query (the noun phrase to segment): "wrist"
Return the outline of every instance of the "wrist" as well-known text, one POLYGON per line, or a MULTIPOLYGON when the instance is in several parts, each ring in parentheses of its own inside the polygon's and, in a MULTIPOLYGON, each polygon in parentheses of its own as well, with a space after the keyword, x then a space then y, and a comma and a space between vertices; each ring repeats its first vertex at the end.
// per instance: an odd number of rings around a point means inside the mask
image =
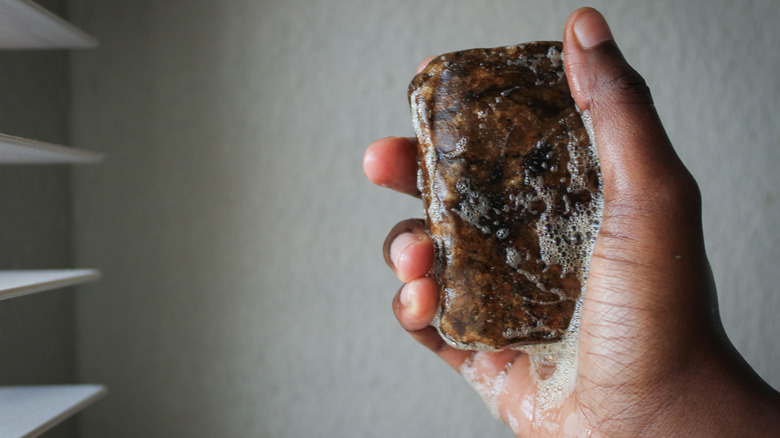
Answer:
POLYGON ((668 398, 662 405, 657 420, 649 423, 637 436, 734 437, 763 437, 777 435, 780 422, 780 394, 763 381, 730 344, 726 348, 698 360, 696 364, 666 391, 668 398))

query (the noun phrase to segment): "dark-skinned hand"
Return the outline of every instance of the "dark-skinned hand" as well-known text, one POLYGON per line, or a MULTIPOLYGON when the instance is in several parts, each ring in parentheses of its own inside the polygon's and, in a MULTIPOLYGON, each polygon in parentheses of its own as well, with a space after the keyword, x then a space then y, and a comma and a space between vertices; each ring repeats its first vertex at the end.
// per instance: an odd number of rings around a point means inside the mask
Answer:
MULTIPOLYGON (((479 352, 456 350, 445 343, 431 325, 438 305, 439 292, 435 281, 428 276, 435 252, 420 220, 400 222, 389 234, 384 247, 385 260, 404 284, 392 302, 400 326, 458 371, 468 362, 476 384, 490 385, 504 371, 493 400, 498 414, 518 436, 701 437, 780 436, 780 397, 743 360, 726 338, 718 315, 715 288, 704 247, 698 185, 677 156, 663 128, 644 80, 624 59, 603 16, 589 7, 576 10, 567 20, 563 34, 565 66, 572 96, 580 110, 590 112, 603 175, 604 201, 603 219, 592 257, 582 314, 575 389, 560 407, 548 415, 543 426, 533 425, 533 411, 537 389, 529 370, 529 355, 517 351, 479 352)), ((364 171, 372 182, 416 197, 416 139, 389 137, 373 143, 365 153, 364 171)))

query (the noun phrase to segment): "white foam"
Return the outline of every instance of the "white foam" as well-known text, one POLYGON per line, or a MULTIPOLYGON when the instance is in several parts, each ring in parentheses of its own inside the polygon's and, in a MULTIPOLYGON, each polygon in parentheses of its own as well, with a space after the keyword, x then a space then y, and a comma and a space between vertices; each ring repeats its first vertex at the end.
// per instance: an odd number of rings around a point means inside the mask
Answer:
POLYGON ((488 197, 483 193, 473 189, 469 178, 462 178, 456 182, 456 190, 460 193, 462 201, 459 203, 458 208, 452 210, 466 222, 486 234, 491 234, 490 227, 482 222, 488 220, 491 211, 490 204, 488 197))
POLYGON ((463 363, 459 369, 460 374, 479 395, 493 416, 497 419, 501 419, 498 407, 498 399, 503 391, 506 377, 511 364, 507 366, 507 369, 501 371, 492 377, 487 377, 484 373, 480 373, 477 369, 478 367, 473 358, 469 358, 463 363))
MULTIPOLYGON (((594 196, 591 208, 578 214, 573 226, 568 230, 577 230, 581 233, 582 241, 578 248, 569 248, 568 251, 576 251, 561 259, 565 262, 569 259, 576 259, 582 263, 577 270, 581 281, 581 293, 577 302, 569 327, 557 343, 526 346, 519 348, 529 354, 532 375, 537 386, 536 401, 533 414, 533 428, 548 426, 556 420, 553 415, 575 388, 578 366, 578 354, 580 319, 586 290, 589 264, 599 227, 603 206, 603 195, 600 186, 598 192, 594 196), (545 377, 543 370, 555 367, 551 375, 545 377)), ((591 168, 598 165, 598 156, 591 116, 587 110, 580 115, 591 139, 586 154, 569 147, 570 154, 576 154, 580 164, 591 168)), ((546 242, 550 248, 564 248, 568 245, 562 241, 560 246, 546 242)), ((584 185, 585 181, 572 178, 572 185, 584 185)), ((559 256, 548 253, 547 257, 555 258, 559 256)), ((552 225, 560 228, 560 223, 552 225)), ((601 183, 599 175, 599 187, 601 183)))
MULTIPOLYGON (((428 133, 431 132, 431 126, 422 126, 422 124, 428 124, 429 120, 426 116, 425 108, 421 107, 419 94, 423 87, 418 87, 411 94, 410 99, 411 109, 414 115, 412 118, 414 131, 415 131, 418 141, 426 152, 420 165, 425 167, 428 177, 432 179, 434 184, 436 184, 434 178, 437 159, 436 150, 428 133)), ((430 190, 430 198, 427 212, 430 218, 436 222, 440 222, 443 209, 442 201, 438 197, 438 190, 430 190)), ((423 173, 421 170, 418 174, 417 186, 422 192, 423 184, 423 173)))
POLYGON ((561 66, 563 61, 563 53, 558 47, 552 46, 548 50, 547 55, 546 55, 550 62, 553 68, 557 68, 561 66))
POLYGON ((515 435, 519 435, 520 431, 520 428, 518 420, 514 416, 510 411, 507 411, 506 415, 507 419, 507 423, 512 431, 515 435))

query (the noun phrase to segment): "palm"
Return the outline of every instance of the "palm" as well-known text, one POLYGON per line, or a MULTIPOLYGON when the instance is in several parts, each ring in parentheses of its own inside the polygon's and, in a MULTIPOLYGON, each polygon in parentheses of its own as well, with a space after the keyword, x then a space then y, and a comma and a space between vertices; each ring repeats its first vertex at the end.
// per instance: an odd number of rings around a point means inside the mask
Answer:
MULTIPOLYGON (((624 424, 626 419, 652 416, 659 406, 642 399, 648 386, 667 387, 666 391, 673 392, 675 387, 669 384, 670 367, 686 361, 679 349, 690 355, 700 354, 695 335, 688 338, 692 341, 673 351, 667 348, 652 348, 669 333, 658 333, 658 327, 674 329, 676 318, 688 319, 685 331, 703 337, 702 331, 714 330, 705 315, 695 315, 678 306, 679 311, 670 313, 668 307, 674 303, 659 303, 656 307, 629 300, 646 276, 649 285, 653 277, 662 273, 619 261, 620 255, 610 254, 609 248, 614 248, 614 237, 607 231, 597 243, 591 267, 589 284, 583 309, 575 389, 558 407, 546 411, 537 402, 540 393, 531 368, 529 356, 517 351, 481 352, 451 352, 448 361, 461 372, 483 398, 490 409, 509 425, 517 436, 569 436, 573 431, 605 428, 603 419, 596 424, 595 418, 611 418, 624 424)), ((708 271, 699 269, 692 271, 686 267, 682 275, 702 279, 696 290, 687 289, 691 282, 678 282, 680 276, 671 271, 664 271, 679 293, 707 300, 708 271)), ((611 226, 608 219, 604 227, 611 226)))
MULTIPOLYGON (((647 210, 637 211, 629 224, 621 207, 609 202, 605 209, 602 230, 595 245, 581 321, 577 374, 574 391, 553 409, 541 409, 537 383, 532 374, 529 356, 519 351, 473 352, 453 349, 446 344, 430 324, 438 302, 438 291, 435 283, 425 275, 430 268, 433 248, 418 221, 403 221, 391 233, 392 238, 403 230, 420 234, 420 240, 406 249, 402 258, 388 261, 405 282, 416 303, 411 307, 403 305, 398 294, 394 302, 397 317, 416 339, 461 373, 484 399, 490 410, 504 421, 520 436, 557 436, 577 430, 591 430, 609 427, 607 418, 622 426, 640 427, 639 420, 653 417, 666 400, 647 401, 644 395, 650 388, 673 396, 679 383, 670 378, 679 366, 696 362, 694 356, 712 356, 714 349, 698 340, 715 337, 716 322, 709 317, 708 306, 713 306, 711 280, 701 244, 696 203, 681 202, 689 207, 679 209, 678 216, 666 218, 688 230, 668 248, 657 243, 653 225, 644 222, 658 216, 647 210), (664 343, 671 333, 676 333, 676 343, 664 343), (636 238, 656 243, 636 246, 636 238)), ((388 172, 414 168, 414 139, 392 138, 375 143, 370 154, 386 157, 380 161, 388 172)), ((368 176, 379 176, 383 171, 367 167, 368 176)), ((390 248, 386 245, 387 258, 392 258, 390 248)))

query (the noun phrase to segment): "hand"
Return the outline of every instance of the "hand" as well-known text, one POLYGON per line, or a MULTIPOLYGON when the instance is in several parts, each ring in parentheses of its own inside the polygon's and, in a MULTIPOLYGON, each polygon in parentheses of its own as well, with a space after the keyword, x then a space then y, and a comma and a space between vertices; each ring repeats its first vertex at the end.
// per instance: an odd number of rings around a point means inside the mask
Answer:
MULTIPOLYGON (((603 176, 605 202, 602 223, 593 253, 582 315, 576 388, 559 409, 547 414, 543 427, 533 426, 536 387, 530 377, 528 355, 516 351, 476 352, 456 350, 446 344, 430 324, 438 306, 437 282, 426 276, 433 264, 433 246, 420 220, 401 221, 390 233, 384 245, 385 260, 405 284, 393 300, 393 310, 402 327, 456 370, 463 372, 499 417, 519 436, 777 436, 780 423, 780 396, 753 372, 727 340, 718 316, 715 288, 704 248, 701 223, 700 196, 695 182, 674 151, 657 116, 648 87, 622 56, 603 17, 590 7, 574 11, 564 28, 565 65, 571 92, 580 110, 591 113, 603 176)), ((416 140, 394 137, 374 142, 365 153, 364 171, 374 183, 416 196, 416 140)))

